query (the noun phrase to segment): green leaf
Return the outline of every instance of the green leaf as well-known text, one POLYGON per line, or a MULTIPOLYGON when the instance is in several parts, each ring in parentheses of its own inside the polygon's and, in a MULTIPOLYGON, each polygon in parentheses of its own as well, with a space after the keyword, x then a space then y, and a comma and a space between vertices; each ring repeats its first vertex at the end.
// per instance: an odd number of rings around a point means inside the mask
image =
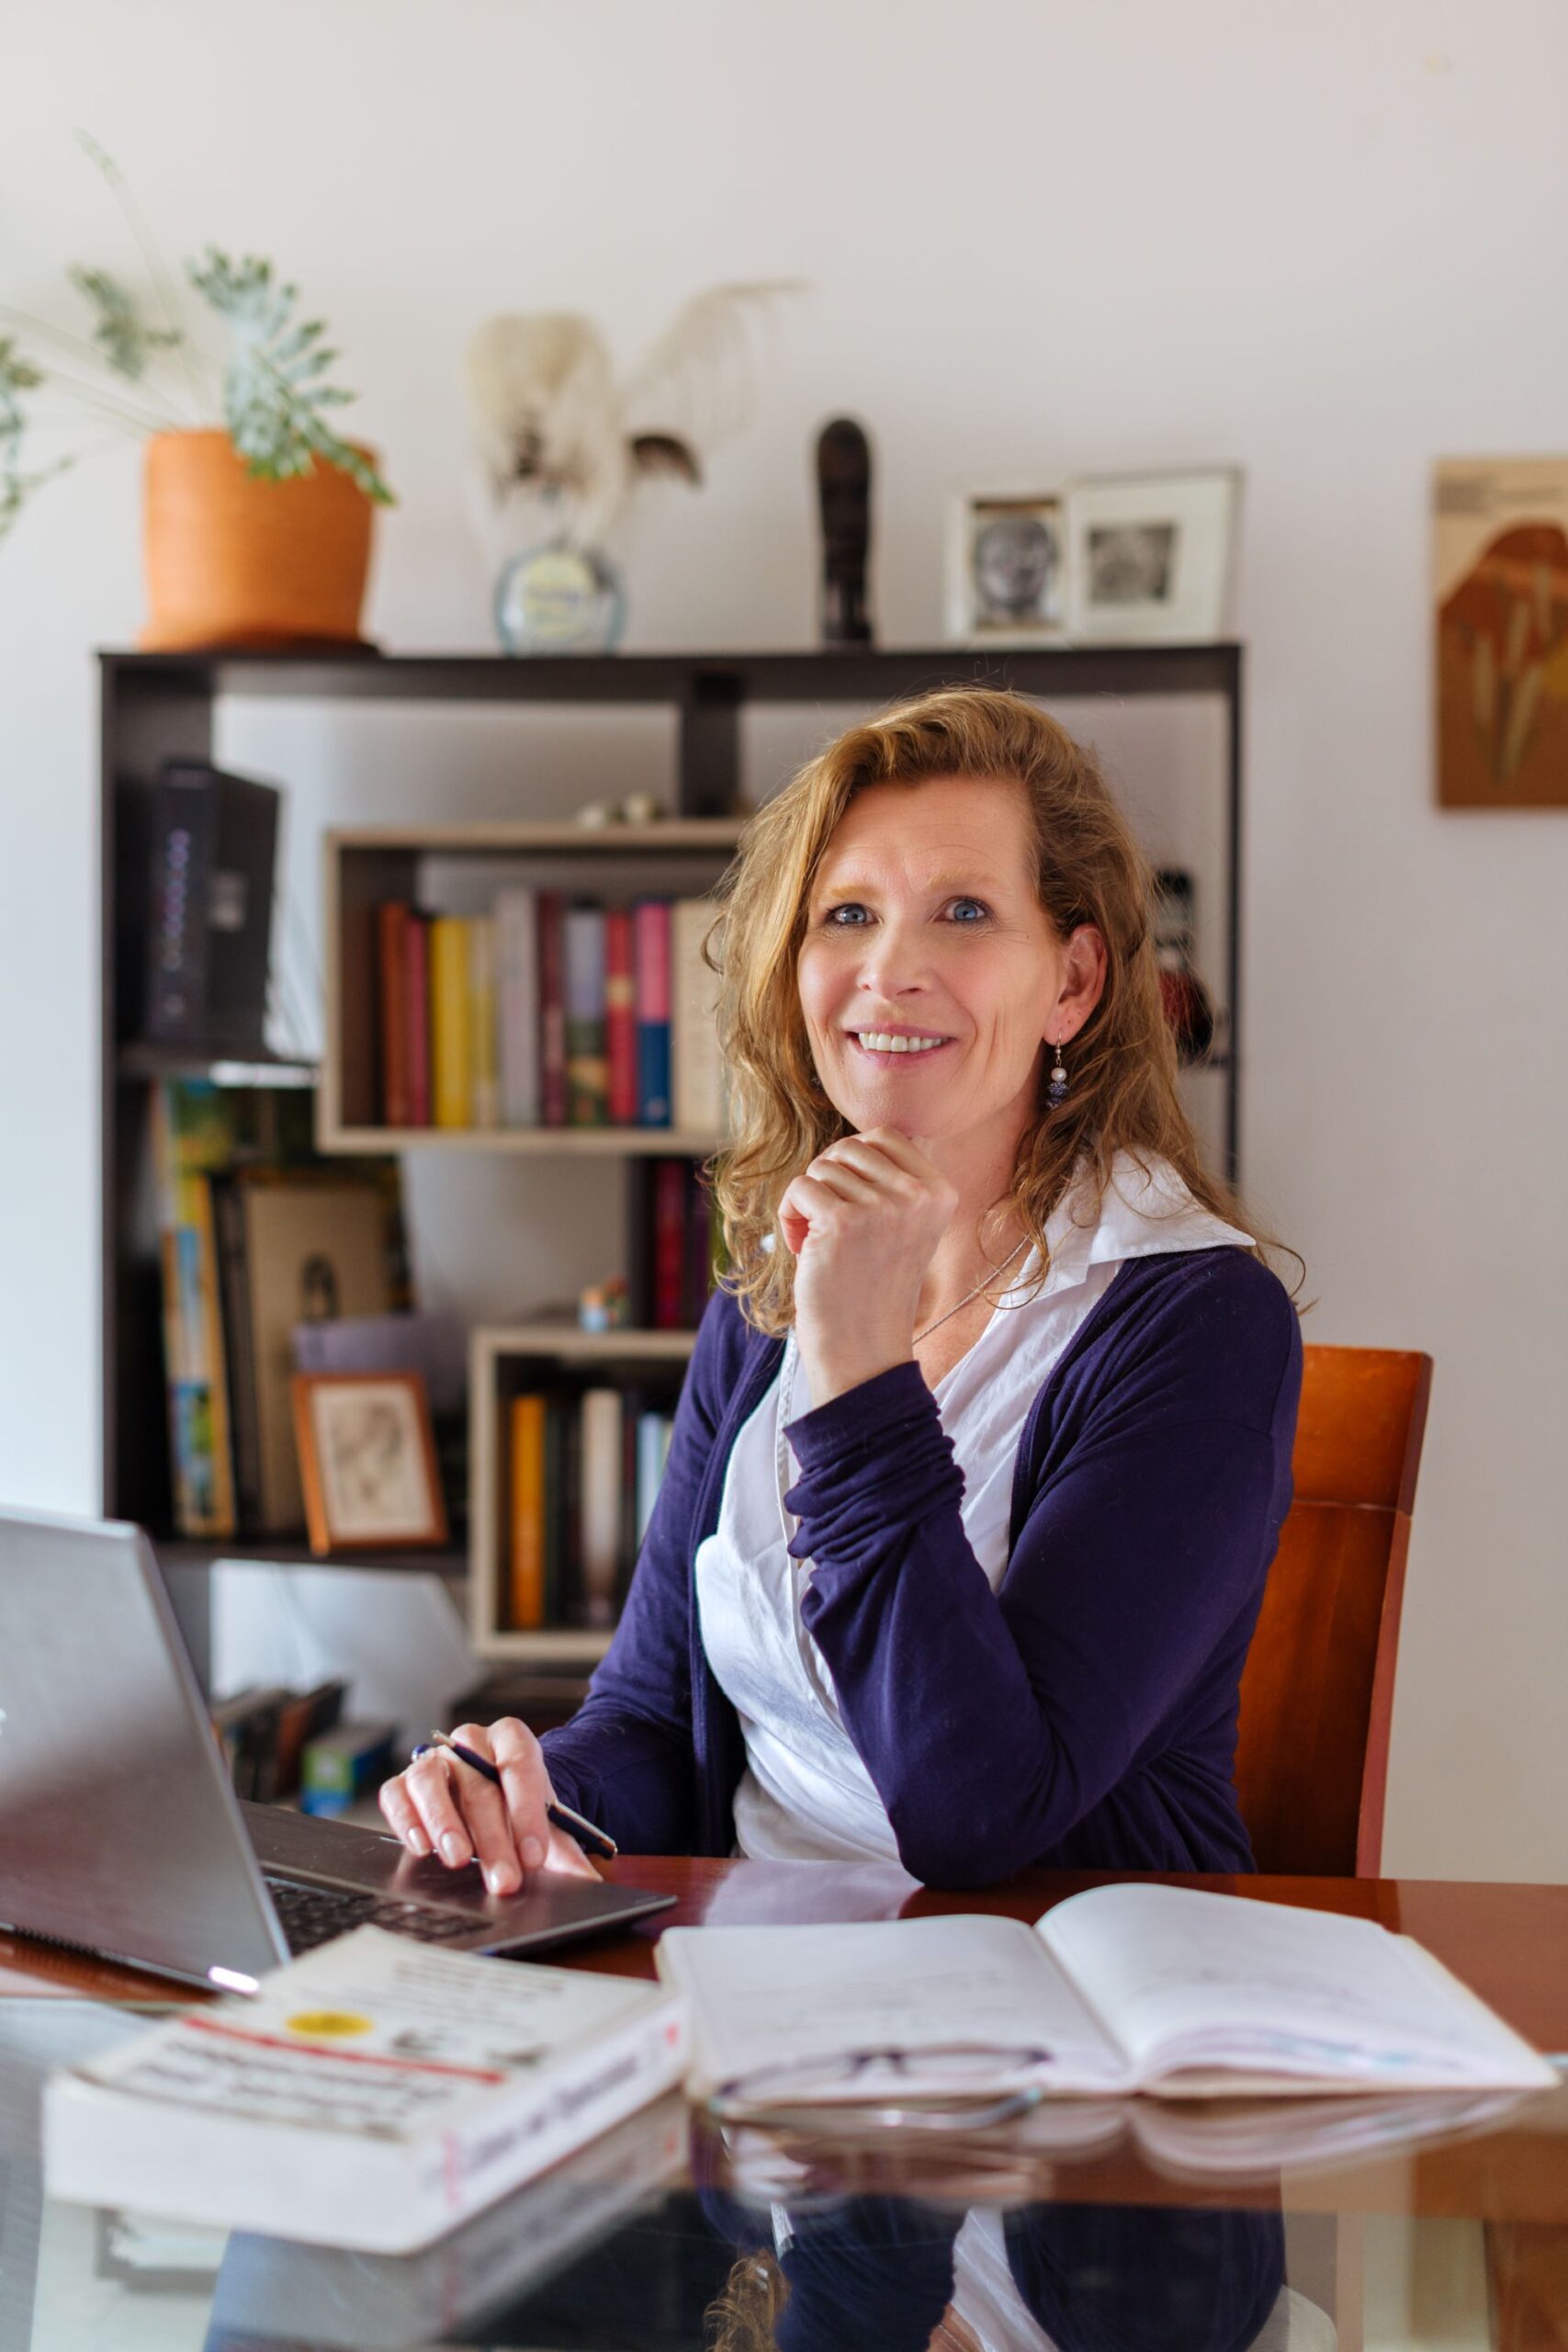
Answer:
POLYGON ((91 335, 111 369, 135 382, 144 377, 152 354, 177 346, 184 339, 178 329, 152 327, 141 316, 130 292, 108 273, 75 266, 68 273, 71 281, 96 312, 91 335))
POLYGON ((392 493, 379 474, 326 425, 322 411, 350 402, 356 395, 320 380, 339 354, 320 341, 327 330, 322 320, 292 321, 299 290, 289 282, 275 288, 271 263, 252 255, 236 262, 209 245, 200 264, 189 265, 190 281, 231 328, 234 346, 224 381, 225 419, 234 446, 254 475, 276 481, 310 473, 317 458, 343 470, 376 503, 392 503, 392 493))

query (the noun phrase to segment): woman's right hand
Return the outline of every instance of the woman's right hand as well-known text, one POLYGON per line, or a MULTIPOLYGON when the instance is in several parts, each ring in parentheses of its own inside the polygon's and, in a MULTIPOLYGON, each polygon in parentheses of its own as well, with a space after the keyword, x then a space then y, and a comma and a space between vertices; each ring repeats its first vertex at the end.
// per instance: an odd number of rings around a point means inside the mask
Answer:
POLYGON ((434 1855, 453 1870, 478 1861, 490 1892, 502 1896, 518 1892, 527 1872, 542 1869, 596 1879, 592 1864, 570 1834, 549 1822, 546 1809, 553 1795, 540 1743, 520 1720, 508 1717, 487 1727, 472 1724, 460 1726, 450 1736, 494 1763, 502 1777, 498 1788, 448 1748, 432 1747, 383 1786, 378 1798, 384 1817, 410 1853, 419 1858, 434 1855))

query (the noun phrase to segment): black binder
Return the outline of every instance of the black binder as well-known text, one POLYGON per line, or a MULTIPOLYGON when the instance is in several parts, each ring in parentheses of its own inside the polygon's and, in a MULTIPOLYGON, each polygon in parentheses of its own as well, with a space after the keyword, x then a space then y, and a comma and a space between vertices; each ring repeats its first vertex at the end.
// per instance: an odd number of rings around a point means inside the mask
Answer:
POLYGON ((196 762, 170 761, 152 786, 123 785, 118 797, 122 1001, 142 1007, 138 1036, 143 1041, 254 1057, 263 1055, 280 794, 277 788, 196 762))

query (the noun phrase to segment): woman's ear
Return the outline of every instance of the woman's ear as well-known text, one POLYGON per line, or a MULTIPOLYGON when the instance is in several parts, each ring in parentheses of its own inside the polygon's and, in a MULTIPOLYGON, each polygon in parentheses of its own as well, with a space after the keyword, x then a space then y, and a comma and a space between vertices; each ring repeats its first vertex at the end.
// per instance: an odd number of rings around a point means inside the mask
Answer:
POLYGON ((1075 928, 1066 943, 1063 983, 1051 1016, 1063 1042, 1083 1028, 1103 995, 1108 968, 1108 953, 1102 933, 1096 925, 1085 923, 1075 928))

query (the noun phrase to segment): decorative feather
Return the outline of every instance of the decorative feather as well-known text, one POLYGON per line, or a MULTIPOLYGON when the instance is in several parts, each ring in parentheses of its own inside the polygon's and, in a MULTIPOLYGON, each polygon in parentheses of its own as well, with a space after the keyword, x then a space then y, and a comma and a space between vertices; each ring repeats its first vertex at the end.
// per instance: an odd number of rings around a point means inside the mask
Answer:
POLYGON ((485 322, 468 345, 465 370, 476 446, 494 523, 536 521, 536 501, 545 492, 567 541, 588 547, 602 542, 639 479, 660 475, 700 486, 706 452, 748 423, 755 402, 751 329, 761 309, 791 288, 780 283, 716 287, 689 302, 620 386, 604 339, 591 320, 570 313, 505 314, 485 322))
POLYGON ((694 297, 634 367, 625 387, 621 403, 629 432, 656 431, 673 435, 703 457, 746 427, 754 413, 756 382, 754 334, 763 315, 784 295, 800 290, 795 281, 760 281, 720 285, 694 297))

